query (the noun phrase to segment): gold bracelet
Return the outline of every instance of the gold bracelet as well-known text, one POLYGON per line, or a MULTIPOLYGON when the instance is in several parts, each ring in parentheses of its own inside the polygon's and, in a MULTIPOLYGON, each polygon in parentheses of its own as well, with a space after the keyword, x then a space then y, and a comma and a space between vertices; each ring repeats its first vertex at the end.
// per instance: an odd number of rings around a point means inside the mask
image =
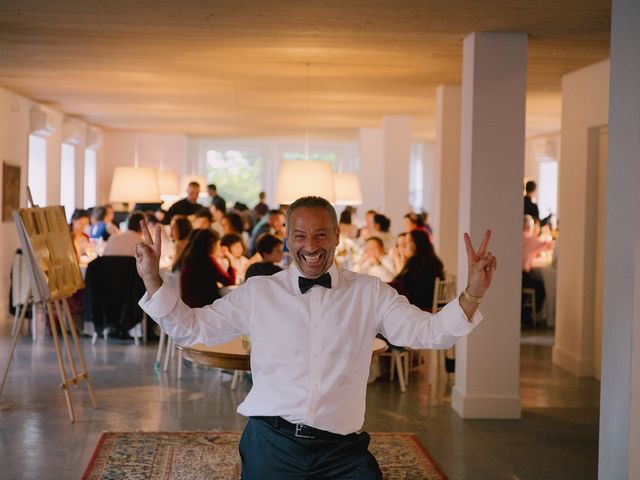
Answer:
POLYGON ((471 302, 478 304, 480 304, 482 300, 483 297, 481 297, 473 296, 468 293, 466 288, 465 288, 462 293, 464 299, 471 302))

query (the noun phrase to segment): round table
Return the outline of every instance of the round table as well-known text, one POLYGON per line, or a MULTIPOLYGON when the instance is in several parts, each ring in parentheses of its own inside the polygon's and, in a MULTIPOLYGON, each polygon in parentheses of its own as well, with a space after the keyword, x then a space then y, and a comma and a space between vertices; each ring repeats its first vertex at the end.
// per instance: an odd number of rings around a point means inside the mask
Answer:
MULTIPOLYGON (((178 346, 183 352, 183 357, 195 363, 211 367, 236 370, 250 371, 250 354, 244 345, 246 341, 239 337, 229 342, 209 347, 199 344, 188 347, 178 346)), ((383 340, 376 338, 373 343, 372 350, 372 355, 376 355, 383 352, 387 349, 387 345, 383 340)))

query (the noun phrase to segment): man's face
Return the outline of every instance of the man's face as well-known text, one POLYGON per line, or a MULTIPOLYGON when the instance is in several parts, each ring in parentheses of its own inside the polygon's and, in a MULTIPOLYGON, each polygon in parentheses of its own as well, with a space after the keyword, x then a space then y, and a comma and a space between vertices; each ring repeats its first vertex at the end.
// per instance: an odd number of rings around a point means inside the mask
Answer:
POLYGON ((339 241, 339 229, 334 226, 329 212, 321 208, 309 208, 303 207, 295 210, 289 218, 288 233, 288 244, 291 255, 300 272, 307 278, 317 278, 327 272, 333 263, 336 248, 339 241))
POLYGON ((197 200, 200 192, 200 188, 192 185, 187 187, 187 199, 192 203, 196 203, 197 200))

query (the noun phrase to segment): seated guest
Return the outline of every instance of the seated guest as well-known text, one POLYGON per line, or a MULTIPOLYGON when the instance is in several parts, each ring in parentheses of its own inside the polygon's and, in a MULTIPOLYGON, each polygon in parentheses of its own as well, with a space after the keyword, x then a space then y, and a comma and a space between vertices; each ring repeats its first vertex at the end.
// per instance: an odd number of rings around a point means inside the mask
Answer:
POLYGON ((212 214, 208 208, 202 207, 195 212, 194 217, 192 221, 192 225, 193 229, 211 229, 213 222, 213 218, 212 214))
POLYGON ((244 280, 244 274, 250 263, 249 259, 243 255, 244 249, 242 240, 240 236, 234 233, 230 233, 223 236, 221 240, 221 247, 224 253, 228 253, 230 256, 230 265, 236 270, 236 284, 241 284, 244 280))
POLYGON ((117 225, 114 223, 115 213, 113 206, 108 203, 105 207, 106 211, 105 220, 107 233, 111 236, 119 235, 121 232, 117 225))
POLYGON ((420 230, 425 232, 429 237, 430 242, 432 242, 432 236, 430 231, 425 224, 423 216, 418 214, 414 212, 410 212, 404 216, 405 219, 406 231, 410 232, 414 230, 420 230))
POLYGON ((226 213, 226 204, 216 201, 214 201, 209 208, 212 216, 212 224, 211 228, 217 232, 221 238, 224 234, 222 224, 222 220, 226 213))
POLYGON ((374 210, 368 210, 365 215, 365 226, 360 229, 358 236, 359 243, 363 246, 368 238, 374 234, 373 229, 374 217, 379 213, 374 210))
POLYGON ((86 210, 79 209, 75 209, 71 217, 70 232, 71 239, 78 259, 83 255, 85 255, 87 250, 87 245, 89 245, 89 236, 85 232, 89 227, 90 221, 90 217, 86 210))
POLYGON ((174 215, 180 215, 189 216, 193 214, 203 206, 197 203, 200 191, 200 186, 198 182, 190 182, 187 188, 187 197, 177 201, 171 206, 164 217, 163 222, 166 225, 170 223, 174 215))
POLYGON ((105 248, 104 253, 105 256, 135 256, 136 246, 142 238, 142 230, 140 224, 141 221, 146 219, 144 213, 140 211, 134 211, 129 214, 127 225, 127 231, 117 236, 110 238, 105 248))
POLYGON ((389 252, 395 245, 395 239, 392 233, 389 231, 391 222, 389 218, 382 214, 375 214, 373 222, 373 227, 371 235, 380 238, 383 242, 385 251, 389 252))
POLYGON ((221 227, 222 227, 223 235, 234 234, 240 236, 243 244, 243 248, 245 253, 249 252, 247 249, 249 241, 249 237, 248 233, 244 229, 244 222, 240 214, 233 212, 232 213, 228 213, 223 216, 220 221, 221 227))
POLYGON ((185 248, 189 242, 189 235, 193 229, 188 218, 181 215, 174 215, 171 221, 171 239, 174 243, 173 262, 171 266, 171 271, 174 272, 180 269, 177 262, 185 248))
POLYGON ((366 241, 365 248, 365 252, 355 266, 353 271, 374 276, 387 283, 392 281, 396 273, 393 261, 388 255, 385 255, 384 243, 379 237, 373 236, 366 241))
POLYGON ((235 270, 231 266, 225 271, 214 258, 215 252, 219 245, 220 238, 215 231, 207 229, 199 229, 191 231, 188 244, 178 261, 180 265, 180 284, 182 300, 189 306, 194 308, 209 305, 221 296, 218 284, 226 286, 235 284, 235 270))
POLYGON ((252 233, 252 247, 251 245, 252 254, 256 253, 257 249, 257 240, 262 234, 269 233, 274 235, 282 239, 284 239, 286 235, 285 228, 285 217, 283 212, 279 210, 270 210, 266 216, 266 221, 264 217, 257 225, 252 233))
POLYGON ((107 241, 110 234, 107 230, 107 224, 105 220, 106 219, 107 211, 106 207, 102 206, 98 206, 93 209, 91 215, 91 226, 89 232, 89 237, 92 239, 101 239, 107 241))
POLYGON ((546 295, 544 284, 541 272, 537 269, 533 267, 533 261, 540 253, 553 250, 554 244, 554 240, 541 240, 534 234, 535 228, 535 221, 531 215, 525 215, 523 222, 523 236, 522 281, 523 288, 531 288, 535 290, 536 302, 536 311, 541 311, 546 295))
POLYGON ((392 258, 394 263, 394 267, 396 272, 400 272, 404 267, 408 258, 406 251, 407 243, 407 233, 402 231, 396 238, 395 246, 389 254, 392 258))
POLYGON ((159 208, 154 212, 154 216, 160 223, 164 223, 164 218, 166 217, 167 213, 167 211, 161 208, 159 208))
POLYGON ((443 264, 436 254, 428 235, 423 230, 415 229, 407 234, 407 253, 409 257, 403 269, 393 280, 390 284, 401 294, 406 296, 410 303, 426 311, 431 311, 433 302, 433 296, 436 278, 444 279, 444 269, 443 264))
POLYGON ((346 207, 340 215, 339 220, 339 225, 340 235, 345 238, 351 239, 355 239, 357 236, 357 227, 353 224, 352 219, 353 215, 353 211, 352 207, 346 207))
POLYGON ((283 270, 276 264, 281 262, 283 257, 283 249, 284 245, 282 240, 274 235, 267 233, 258 238, 257 245, 257 252, 262 258, 261 262, 254 263, 249 266, 245 274, 245 281, 252 276, 270 276, 283 270))

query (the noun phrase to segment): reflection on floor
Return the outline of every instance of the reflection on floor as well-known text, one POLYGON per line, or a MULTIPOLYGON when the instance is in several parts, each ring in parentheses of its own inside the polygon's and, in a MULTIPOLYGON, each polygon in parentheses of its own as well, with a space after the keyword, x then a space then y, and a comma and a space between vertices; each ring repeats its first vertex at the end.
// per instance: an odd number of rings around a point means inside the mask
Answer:
MULTIPOLYGON (((78 421, 74 425, 69 422, 63 395, 57 387, 59 377, 51 340, 43 339, 34 345, 27 337, 21 340, 0 405, 0 477, 10 479, 65 479, 80 478, 101 432, 107 430, 145 430, 166 431, 215 429, 240 431, 246 421, 234 411, 249 389, 247 382, 242 382, 236 391, 229 390, 231 377, 216 370, 184 368, 183 379, 176 379, 175 367, 165 374, 154 370, 156 345, 136 347, 131 343, 112 340, 91 346, 88 338, 82 340, 95 385, 100 409, 92 411, 86 390, 72 392, 78 421)), ((450 479, 596 479, 599 384, 596 380, 575 378, 551 363, 552 331, 534 335, 527 333, 523 342, 521 359, 523 418, 517 421, 476 420, 463 422, 450 408, 450 385, 441 385, 432 393, 426 381, 426 369, 413 373, 407 393, 401 394, 397 385, 381 379, 368 387, 366 429, 376 431, 394 431, 415 432, 450 479)), ((4 367, 8 353, 10 320, 6 319, 0 326, 0 366, 4 367)))

